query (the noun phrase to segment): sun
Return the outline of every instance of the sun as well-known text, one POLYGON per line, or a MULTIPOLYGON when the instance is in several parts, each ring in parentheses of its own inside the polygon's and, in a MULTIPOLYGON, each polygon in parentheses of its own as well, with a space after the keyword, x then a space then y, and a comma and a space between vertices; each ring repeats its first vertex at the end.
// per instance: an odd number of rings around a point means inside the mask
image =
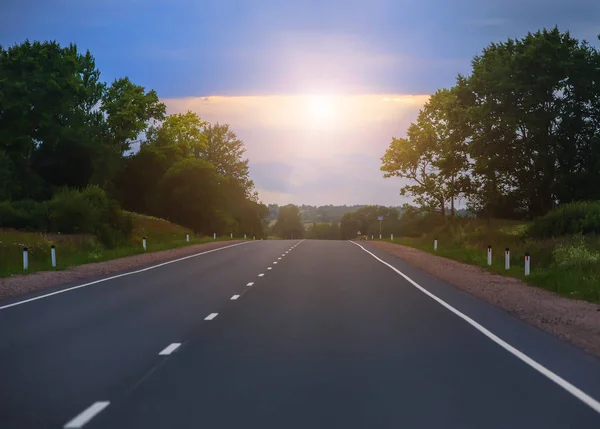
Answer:
POLYGON ((328 119, 333 117, 336 111, 335 101, 334 97, 325 95, 313 95, 308 97, 308 109, 311 115, 315 119, 328 119))

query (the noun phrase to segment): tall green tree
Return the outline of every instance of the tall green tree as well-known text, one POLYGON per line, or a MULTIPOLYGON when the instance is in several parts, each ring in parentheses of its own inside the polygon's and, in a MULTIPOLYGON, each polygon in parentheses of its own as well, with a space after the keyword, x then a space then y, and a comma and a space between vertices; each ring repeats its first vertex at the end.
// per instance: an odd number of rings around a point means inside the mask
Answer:
POLYGON ((0 49, 0 148, 9 160, 6 164, 11 169, 14 180, 20 184, 11 191, 11 198, 48 197, 52 187, 65 186, 83 186, 87 184, 92 173, 90 166, 101 142, 96 139, 100 131, 101 117, 94 107, 100 102, 105 86, 99 79, 100 73, 96 68, 94 59, 90 53, 80 53, 74 44, 62 48, 57 42, 33 42, 27 41, 22 44, 0 49))
POLYGON ((167 170, 160 183, 161 201, 161 210, 164 217, 174 222, 192 228, 195 232, 209 234, 222 231, 225 220, 221 210, 222 206, 218 189, 218 176, 213 165, 205 160, 189 158, 180 161, 172 166, 167 170))
POLYGON ((545 214, 557 204, 574 200, 600 198, 600 192, 597 185, 600 181, 599 137, 600 125, 600 57, 598 51, 585 42, 574 39, 568 32, 562 33, 556 28, 527 34, 523 39, 510 39, 502 43, 493 43, 474 59, 472 73, 469 77, 459 76, 457 87, 460 103, 468 112, 470 155, 473 160, 473 176, 475 187, 472 200, 474 208, 489 215, 507 215, 533 217, 545 214))
POLYGON ((457 107, 458 103, 455 90, 440 90, 433 95, 420 112, 416 122, 409 126, 406 138, 394 138, 383 156, 381 169, 384 173, 384 177, 399 177, 408 181, 400 190, 401 195, 414 197, 416 203, 426 210, 439 212, 445 217, 447 204, 450 205, 451 215, 454 215, 454 205, 456 198, 465 195, 469 189, 469 164, 467 154, 467 146, 463 127, 464 115, 457 107))
POLYGON ((238 181, 250 198, 256 199, 254 192, 254 185, 249 176, 248 160, 244 156, 246 150, 243 143, 231 129, 228 124, 218 124, 208 124, 204 131, 206 138, 206 145, 204 149, 199 151, 199 156, 211 162, 216 168, 218 173, 222 175, 238 181))
POLYGON ((296 205, 291 204, 280 207, 277 221, 273 229, 274 233, 279 237, 285 239, 301 238, 304 234, 304 228, 301 221, 301 217, 299 209, 296 205))
POLYGON ((149 127, 151 121, 159 121, 165 118, 166 105, 159 101, 157 93, 153 90, 146 91, 144 87, 135 84, 127 77, 116 80, 107 88, 102 97, 101 111, 106 115, 108 135, 121 153, 130 150, 132 140, 134 140, 149 127))

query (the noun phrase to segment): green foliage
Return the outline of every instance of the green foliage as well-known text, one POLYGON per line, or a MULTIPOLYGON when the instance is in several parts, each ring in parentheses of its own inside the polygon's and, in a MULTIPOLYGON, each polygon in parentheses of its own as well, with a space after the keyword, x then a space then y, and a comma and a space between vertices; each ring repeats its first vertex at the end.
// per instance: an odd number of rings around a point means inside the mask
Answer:
POLYGON ((307 230, 307 238, 314 239, 337 240, 341 239, 339 225, 336 223, 315 223, 307 230))
POLYGON ((346 213, 342 218, 340 224, 340 234, 342 239, 351 239, 357 237, 359 230, 361 235, 374 235, 378 236, 381 228, 381 233, 387 237, 389 234, 397 232, 399 224, 399 214, 397 209, 381 206, 365 206, 354 212, 346 213), (383 217, 381 224, 378 220, 379 215, 383 217))
POLYGON ((417 237, 395 237, 395 243, 411 246, 444 257, 479 266, 499 274, 517 277, 531 284, 568 297, 600 302, 600 237, 591 235, 585 236, 565 236, 557 238, 534 239, 525 235, 530 224, 520 221, 501 219, 456 218, 417 237), (527 251, 531 256, 531 276, 524 276, 524 256, 527 251), (504 266, 504 247, 510 247, 511 267, 507 272, 504 266), (493 245, 493 258, 491 267, 487 265, 487 254, 486 250, 488 245, 493 245), (432 241, 438 238, 438 249, 434 253, 432 241))
POLYGON ((580 202, 565 204, 541 217, 536 218, 527 230, 527 235, 531 237, 538 238, 555 237, 563 235, 588 234, 600 234, 600 201, 592 202, 580 202))
POLYGON ((102 244, 108 247, 112 247, 126 240, 131 233, 132 225, 130 216, 122 212, 117 202, 108 198, 103 190, 93 185, 80 191, 74 189, 64 188, 57 192, 50 201, 23 200, 19 201, 5 201, 0 203, 0 226, 4 228, 14 228, 29 231, 37 231, 63 233, 87 233, 94 234, 102 244))
POLYGON ((127 77, 115 80, 103 94, 101 109, 107 116, 107 126, 109 135, 122 152, 130 149, 129 141, 135 138, 147 128, 147 123, 152 120, 160 120, 164 119, 166 108, 164 104, 159 102, 157 93, 153 90, 146 92, 145 88, 133 83, 127 77))
POLYGON ((63 48, 56 42, 27 42, 0 50, 0 149, 10 161, 0 160, 0 176, 10 174, 14 179, 13 183, 18 185, 4 190, 4 198, 20 199, 48 197, 52 186, 85 186, 91 175, 91 160, 94 155, 94 139, 98 134, 98 113, 93 110, 101 98, 105 85, 99 81, 99 72, 95 67, 95 62, 89 51, 82 55, 73 44, 63 48))
POLYGON ((450 204, 452 217, 454 213, 454 200, 468 192, 470 181, 467 173, 468 167, 465 142, 455 123, 464 116, 458 106, 455 90, 442 90, 435 93, 420 112, 417 121, 409 126, 406 138, 394 138, 382 159, 382 170, 385 177, 399 177, 412 181, 401 188, 400 195, 415 197, 415 201, 423 210, 438 211, 444 216, 446 212, 446 205, 450 204))
POLYGON ((33 231, 39 230, 44 231, 48 229, 49 221, 48 202, 39 202, 32 200, 22 200, 13 202, 9 201, 0 202, 0 227, 10 227, 24 230, 33 231))
POLYGON ((410 180, 401 190, 401 194, 413 196, 423 210, 445 212, 447 203, 452 207, 455 196, 465 196, 471 210, 482 216, 521 219, 531 219, 545 214, 557 206, 568 202, 600 199, 600 100, 600 51, 555 28, 531 33, 520 39, 510 39, 501 43, 492 43, 473 59, 471 75, 458 76, 456 86, 450 89, 437 91, 425 105, 416 122, 408 128, 406 138, 394 138, 382 159, 382 169, 385 177, 395 176, 410 180))
POLYGON ((302 224, 299 209, 297 206, 291 204, 280 207, 277 221, 272 231, 279 237, 285 239, 302 238, 304 234, 304 228, 302 224))
POLYGON ((245 233, 262 237, 266 207, 259 203, 249 174, 244 145, 227 124, 210 125, 193 112, 165 116, 166 108, 155 91, 135 84, 128 77, 115 79, 109 86, 100 81, 100 73, 90 52, 80 53, 75 45, 62 47, 56 42, 27 42, 6 48, 0 46, 0 201, 7 201, 0 206, 0 219, 4 225, 43 231, 84 232, 95 234, 106 246, 117 246, 131 231, 131 220, 121 212, 113 197, 126 209, 173 219, 196 231, 206 233, 245 233), (127 153, 137 148, 138 141, 141 149, 136 153, 127 153))

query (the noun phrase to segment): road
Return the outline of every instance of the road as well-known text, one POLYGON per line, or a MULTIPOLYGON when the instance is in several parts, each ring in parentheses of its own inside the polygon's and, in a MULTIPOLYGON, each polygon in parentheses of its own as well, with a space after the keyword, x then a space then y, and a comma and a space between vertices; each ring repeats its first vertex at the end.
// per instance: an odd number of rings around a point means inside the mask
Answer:
POLYGON ((410 266, 396 258, 363 244, 340 241, 253 241, 76 288, 81 282, 0 303, 0 428, 56 428, 308 428, 600 428, 600 360, 521 322, 508 314, 410 266))

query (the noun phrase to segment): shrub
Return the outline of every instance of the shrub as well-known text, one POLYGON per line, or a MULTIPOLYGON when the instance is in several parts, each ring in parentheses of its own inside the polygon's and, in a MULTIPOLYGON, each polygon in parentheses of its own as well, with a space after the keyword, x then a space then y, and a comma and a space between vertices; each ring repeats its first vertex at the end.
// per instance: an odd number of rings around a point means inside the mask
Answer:
POLYGON ((47 231, 49 222, 48 204, 45 202, 39 202, 31 200, 23 200, 21 201, 5 201, 0 203, 0 226, 31 231, 47 231))
POLYGON ((51 230, 58 232, 73 233, 85 232, 94 234, 102 244, 108 247, 113 247, 125 241, 130 235, 133 229, 133 221, 130 215, 124 213, 117 202, 108 198, 105 192, 97 186, 89 186, 81 191, 70 189, 64 189, 56 193, 50 203, 50 220, 51 230))
POLYGON ((594 201, 592 202, 580 202, 565 204, 541 217, 535 219, 528 229, 526 234, 530 237, 535 238, 542 238, 555 237, 563 235, 586 234, 600 234, 600 201, 594 201))
POLYGON ((50 202, 50 229, 55 232, 68 233, 72 233, 93 232, 95 226, 99 223, 98 214, 94 207, 89 203, 80 191, 73 189, 63 189, 55 194, 50 202))

